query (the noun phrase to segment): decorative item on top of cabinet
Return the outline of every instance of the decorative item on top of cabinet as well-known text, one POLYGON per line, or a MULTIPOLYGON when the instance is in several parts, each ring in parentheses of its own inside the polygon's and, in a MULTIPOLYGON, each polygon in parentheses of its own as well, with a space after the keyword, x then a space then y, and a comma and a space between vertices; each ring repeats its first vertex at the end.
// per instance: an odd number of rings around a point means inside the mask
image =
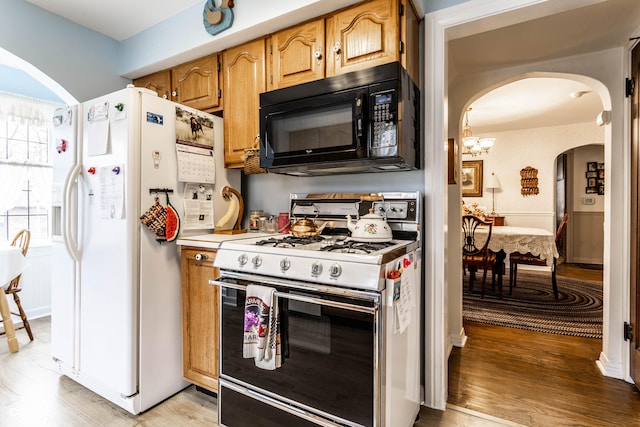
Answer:
POLYGON ((521 181, 521 195, 526 196, 537 195, 539 194, 538 181, 537 174, 538 176, 538 169, 528 166, 520 171, 521 181))
POLYGON ((216 8, 214 0, 208 0, 205 4, 203 12, 203 24, 205 29, 209 34, 214 35, 226 30, 232 26, 234 18, 233 10, 234 4, 233 0, 222 0, 220 6, 216 8))
POLYGON ((216 252, 212 250, 193 247, 182 247, 181 256, 182 280, 182 302, 183 376, 187 381, 213 392, 218 393, 218 287, 210 285, 207 281, 219 277, 219 271, 213 265, 216 252))
POLYGON ((225 122, 224 131, 225 153, 224 151, 225 167, 230 168, 244 168, 245 149, 254 148, 254 139, 259 133, 259 94, 266 90, 265 63, 265 39, 261 38, 229 49, 223 52, 225 105, 224 112, 225 122))

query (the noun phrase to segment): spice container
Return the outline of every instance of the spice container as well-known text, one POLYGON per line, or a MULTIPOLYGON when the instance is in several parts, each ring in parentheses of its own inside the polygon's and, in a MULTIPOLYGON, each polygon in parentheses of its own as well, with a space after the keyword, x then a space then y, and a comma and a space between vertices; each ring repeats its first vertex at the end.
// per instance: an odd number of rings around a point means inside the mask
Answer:
POLYGON ((289 233, 291 226, 289 218, 289 213, 287 212, 281 212, 278 217, 278 232, 281 233, 285 234, 289 233))
POLYGON ((250 210, 249 223, 249 229, 253 231, 258 231, 260 228, 260 219, 263 215, 263 211, 261 210, 252 210, 251 212, 250 210))

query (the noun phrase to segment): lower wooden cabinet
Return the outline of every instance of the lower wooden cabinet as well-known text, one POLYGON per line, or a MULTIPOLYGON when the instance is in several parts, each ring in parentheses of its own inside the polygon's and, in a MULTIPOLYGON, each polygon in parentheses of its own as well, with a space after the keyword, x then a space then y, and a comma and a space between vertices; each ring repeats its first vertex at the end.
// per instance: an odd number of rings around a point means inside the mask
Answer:
POLYGON ((207 283, 211 279, 217 278, 219 273, 217 268, 213 267, 216 250, 202 249, 192 247, 183 247, 181 254, 182 280, 182 317, 183 375, 184 379, 190 382, 218 394, 218 303, 219 287, 207 283))

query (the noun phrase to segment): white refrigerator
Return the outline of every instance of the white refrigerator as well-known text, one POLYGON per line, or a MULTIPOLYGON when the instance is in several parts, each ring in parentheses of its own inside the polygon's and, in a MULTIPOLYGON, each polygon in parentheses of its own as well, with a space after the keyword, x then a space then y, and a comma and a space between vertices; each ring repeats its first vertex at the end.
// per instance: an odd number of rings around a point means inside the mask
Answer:
POLYGON ((140 216, 153 204, 156 194, 163 206, 166 202, 165 193, 157 190, 173 190, 169 194, 171 204, 182 219, 180 236, 212 232, 187 223, 182 201, 186 183, 178 179, 179 169, 210 183, 214 168, 213 216, 225 214, 227 206, 220 193, 225 185, 240 189, 240 171, 223 169, 223 126, 221 118, 199 112, 158 97, 152 91, 130 87, 72 107, 54 117, 54 150, 53 225, 52 355, 62 373, 133 414, 144 411, 188 386, 182 378, 181 305, 180 252, 175 242, 157 242, 155 234, 140 223, 140 216), (193 154, 186 158, 178 157, 176 139, 176 106, 183 112, 200 114, 213 129, 213 164, 209 158, 202 164, 193 154))

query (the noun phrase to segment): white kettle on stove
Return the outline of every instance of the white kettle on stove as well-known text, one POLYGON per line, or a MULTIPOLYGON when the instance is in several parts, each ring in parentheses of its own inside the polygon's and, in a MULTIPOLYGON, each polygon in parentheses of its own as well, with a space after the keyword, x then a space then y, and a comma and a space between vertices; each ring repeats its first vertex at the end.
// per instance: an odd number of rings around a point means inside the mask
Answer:
POLYGON ((364 215, 354 224, 350 215, 347 215, 347 226, 351 234, 352 240, 367 242, 387 242, 392 240, 392 231, 388 224, 383 217, 373 212, 373 209, 370 209, 368 214, 364 215))

